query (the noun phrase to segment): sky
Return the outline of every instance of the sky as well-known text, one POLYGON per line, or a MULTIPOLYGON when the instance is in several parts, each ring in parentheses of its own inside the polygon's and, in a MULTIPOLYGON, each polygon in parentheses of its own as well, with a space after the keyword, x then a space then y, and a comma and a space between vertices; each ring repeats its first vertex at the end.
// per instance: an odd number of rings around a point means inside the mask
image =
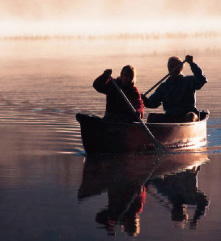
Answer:
POLYGON ((30 0, 0 0, 0 27, 1 31, 0 35, 40 35, 63 34, 69 35, 74 34, 100 34, 127 33, 154 32, 213 31, 221 31, 221 1, 219 0, 123 0, 30 0))

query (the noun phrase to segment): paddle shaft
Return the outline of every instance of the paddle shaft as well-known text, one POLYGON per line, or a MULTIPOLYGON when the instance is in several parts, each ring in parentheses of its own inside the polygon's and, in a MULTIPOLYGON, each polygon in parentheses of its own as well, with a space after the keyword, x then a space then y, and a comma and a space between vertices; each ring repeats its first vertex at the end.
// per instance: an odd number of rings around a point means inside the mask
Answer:
POLYGON ((176 70, 182 66, 186 61, 184 60, 183 62, 178 65, 169 73, 165 76, 152 87, 150 89, 144 93, 144 97, 145 96, 149 93, 155 88, 162 82, 166 79, 173 73, 176 71, 174 70, 176 70))
MULTIPOLYGON (((161 162, 165 160, 164 157, 165 156, 157 156, 157 161, 153 162, 153 166, 150 172, 149 171, 149 175, 143 180, 139 190, 141 190, 141 188, 143 188, 146 183, 150 180, 155 170, 161 162)), ((125 214, 126 213, 127 213, 131 205, 135 200, 136 196, 137 198, 138 192, 135 192, 132 197, 130 201, 124 210, 121 214, 118 219, 121 220, 125 214)))
POLYGON ((150 138, 154 144, 155 147, 157 151, 165 153, 164 152, 166 151, 164 146, 158 141, 156 139, 145 124, 141 119, 141 118, 136 115, 136 111, 124 93, 119 87, 115 81, 111 78, 111 80, 113 84, 116 88, 122 97, 128 105, 130 108, 135 117, 136 117, 137 121, 141 123, 145 130, 147 134, 150 138))

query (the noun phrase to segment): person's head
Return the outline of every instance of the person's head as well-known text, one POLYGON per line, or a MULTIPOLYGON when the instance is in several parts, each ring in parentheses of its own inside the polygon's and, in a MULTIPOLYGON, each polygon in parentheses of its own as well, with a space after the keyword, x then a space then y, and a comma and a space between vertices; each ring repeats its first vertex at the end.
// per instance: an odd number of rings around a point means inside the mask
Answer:
POLYGON ((130 65, 127 65, 122 68, 120 77, 122 85, 125 86, 132 85, 130 84, 134 85, 136 80, 136 75, 135 68, 130 65))
POLYGON ((173 56, 169 58, 168 61, 168 69, 169 73, 175 68, 180 65, 181 66, 177 68, 171 75, 172 77, 176 77, 177 76, 181 73, 183 69, 183 65, 181 65, 182 61, 179 57, 178 57, 173 56))

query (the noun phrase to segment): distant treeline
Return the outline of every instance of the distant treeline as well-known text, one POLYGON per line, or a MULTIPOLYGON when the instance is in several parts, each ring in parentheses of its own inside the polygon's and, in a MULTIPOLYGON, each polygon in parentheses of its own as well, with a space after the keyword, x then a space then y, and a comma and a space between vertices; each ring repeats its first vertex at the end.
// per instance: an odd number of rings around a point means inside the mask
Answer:
POLYGON ((162 39, 191 38, 189 37, 196 38, 214 38, 219 37, 221 36, 221 32, 211 31, 208 31, 204 32, 196 32, 192 33, 180 32, 172 33, 174 32, 162 33, 123 33, 117 34, 95 35, 43 35, 34 35, 12 36, 4 36, 0 37, 0 40, 11 40, 16 41, 27 40, 31 41, 36 40, 134 40, 146 40, 151 39, 155 40, 162 39))

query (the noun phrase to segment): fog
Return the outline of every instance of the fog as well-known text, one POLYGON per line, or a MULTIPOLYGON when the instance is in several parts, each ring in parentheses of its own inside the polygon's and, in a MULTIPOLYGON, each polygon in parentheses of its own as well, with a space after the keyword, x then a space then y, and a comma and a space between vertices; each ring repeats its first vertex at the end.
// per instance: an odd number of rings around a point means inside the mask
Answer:
POLYGON ((64 0, 63 1, 57 0, 31 0, 1 0, 0 19, 1 35, 44 34, 76 34, 87 33, 100 34, 126 32, 158 32, 167 31, 171 32, 182 31, 220 31, 221 21, 220 12, 221 14, 221 1, 217 0, 197 0, 193 1, 189 0, 182 1, 170 0, 138 0, 134 1, 130 0, 64 0))

